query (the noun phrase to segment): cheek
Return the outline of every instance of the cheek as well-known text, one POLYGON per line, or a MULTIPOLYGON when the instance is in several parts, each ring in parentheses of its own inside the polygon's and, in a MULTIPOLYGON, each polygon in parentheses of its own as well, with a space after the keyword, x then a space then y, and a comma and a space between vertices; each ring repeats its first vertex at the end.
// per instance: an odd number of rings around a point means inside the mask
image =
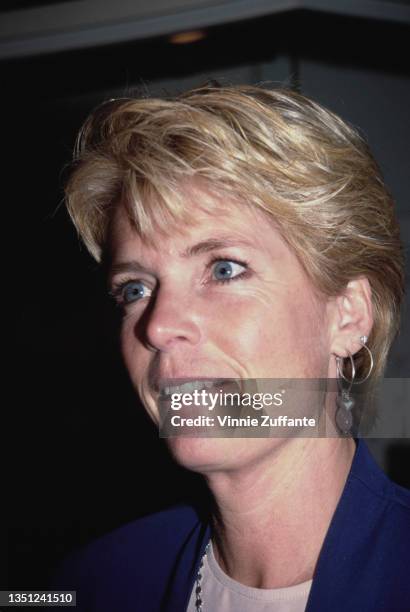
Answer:
POLYGON ((212 340, 225 354, 234 358, 251 377, 320 377, 324 368, 323 349, 323 322, 324 312, 320 305, 310 294, 302 289, 295 291, 288 289, 275 295, 259 292, 233 301, 217 311, 208 327, 213 330, 212 340))
POLYGON ((135 322, 125 319, 122 324, 120 336, 120 342, 121 352, 127 369, 133 382, 137 382, 146 368, 148 351, 136 337, 135 328, 135 322))
POLYGON ((281 334, 283 344, 287 345, 288 355, 301 377, 321 377, 326 376, 327 368, 327 362, 325 346, 326 328, 325 306, 308 290, 302 291, 293 294, 292 299, 288 303, 283 318, 283 324, 281 334))
POLYGON ((122 328, 120 338, 120 343, 122 356, 131 381, 146 411, 154 423, 158 426, 159 420, 158 408, 147 387, 147 372, 149 367, 150 351, 144 347, 142 343, 138 341, 131 325, 125 321, 122 328))

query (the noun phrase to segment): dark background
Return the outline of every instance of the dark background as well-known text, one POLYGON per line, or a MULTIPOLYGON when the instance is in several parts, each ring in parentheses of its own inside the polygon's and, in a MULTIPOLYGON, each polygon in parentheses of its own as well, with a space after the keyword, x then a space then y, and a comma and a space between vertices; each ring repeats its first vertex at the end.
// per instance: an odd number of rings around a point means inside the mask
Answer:
MULTIPOLYGON (((409 25, 301 11, 208 28, 204 39, 190 45, 171 45, 167 37, 1 61, 2 192, 4 261, 4 301, 11 306, 11 316, 3 318, 7 332, 10 325, 14 349, 3 402, 2 450, 6 489, 1 507, 7 547, 0 544, 0 589, 44 589, 50 569, 65 552, 135 517, 201 493, 199 478, 171 464, 158 437, 134 396, 122 366, 117 347, 115 313, 105 294, 105 285, 98 268, 79 243, 62 204, 63 167, 69 162, 76 131, 90 110, 104 99, 148 90, 154 94, 172 93, 214 78, 233 83, 275 82, 296 87, 358 126, 367 137, 395 197, 406 249, 410 242, 409 165, 410 120, 409 25)), ((405 440, 371 440, 371 447, 377 460, 396 481, 409 487, 409 445, 405 440)), ((406 305, 402 335, 395 343, 387 374, 396 377, 409 377, 409 317, 406 305)))

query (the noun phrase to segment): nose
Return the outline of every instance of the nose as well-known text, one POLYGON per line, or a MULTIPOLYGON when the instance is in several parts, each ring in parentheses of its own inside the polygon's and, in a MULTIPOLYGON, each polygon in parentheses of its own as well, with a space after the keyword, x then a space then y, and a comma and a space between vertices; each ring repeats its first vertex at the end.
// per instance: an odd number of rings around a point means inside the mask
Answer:
POLYGON ((163 287, 158 290, 151 306, 146 311, 143 324, 145 337, 148 344, 157 350, 166 352, 171 350, 177 345, 184 343, 195 345, 200 342, 201 336, 200 324, 198 314, 195 309, 193 296, 181 298, 181 293, 172 289, 163 287))

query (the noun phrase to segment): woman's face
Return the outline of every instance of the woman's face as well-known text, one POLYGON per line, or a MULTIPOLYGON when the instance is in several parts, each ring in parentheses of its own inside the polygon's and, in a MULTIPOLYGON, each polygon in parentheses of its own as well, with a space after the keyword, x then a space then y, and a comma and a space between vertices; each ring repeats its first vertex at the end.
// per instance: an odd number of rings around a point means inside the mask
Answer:
MULTIPOLYGON (((158 235, 155 247, 145 245, 129 224, 123 211, 119 209, 112 226, 111 242, 112 254, 110 285, 124 309, 121 335, 122 351, 131 379, 152 419, 159 423, 158 399, 161 389, 170 379, 235 378, 323 378, 328 376, 330 359, 327 317, 327 302, 318 296, 297 258, 262 211, 246 208, 226 199, 214 199, 212 208, 200 208, 201 198, 209 199, 209 194, 192 186, 185 190, 187 205, 195 209, 195 223, 171 238, 158 235)), ((189 468, 202 471, 227 467, 250 459, 249 454, 264 452, 279 442, 275 439, 232 439, 189 437, 168 438, 169 448, 178 461, 189 468)))

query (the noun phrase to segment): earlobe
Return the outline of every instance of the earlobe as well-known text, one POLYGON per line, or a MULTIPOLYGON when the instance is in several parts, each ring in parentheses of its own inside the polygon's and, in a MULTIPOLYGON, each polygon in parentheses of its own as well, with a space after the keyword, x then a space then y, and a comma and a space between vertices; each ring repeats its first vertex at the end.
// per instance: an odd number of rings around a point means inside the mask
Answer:
POLYGON ((350 352, 352 356, 361 349, 363 345, 361 338, 369 336, 373 325, 373 311, 371 295, 371 288, 368 279, 364 277, 360 277, 349 282, 342 294, 335 299, 335 307, 333 313, 333 319, 331 327, 331 353, 340 357, 348 357, 350 352))

